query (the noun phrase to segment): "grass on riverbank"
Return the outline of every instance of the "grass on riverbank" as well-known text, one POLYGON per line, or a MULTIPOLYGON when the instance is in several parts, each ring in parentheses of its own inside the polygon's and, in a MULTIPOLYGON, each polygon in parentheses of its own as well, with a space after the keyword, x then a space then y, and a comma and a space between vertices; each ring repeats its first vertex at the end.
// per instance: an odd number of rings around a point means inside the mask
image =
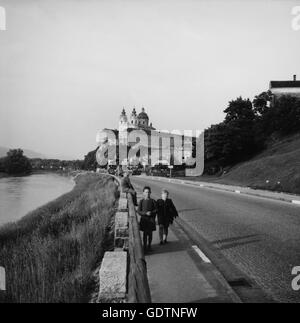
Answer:
POLYGON ((89 288, 92 282, 92 273, 102 259, 106 233, 115 210, 115 203, 118 192, 111 178, 95 174, 86 174, 76 177, 76 185, 72 191, 66 194, 28 214, 17 222, 8 224, 0 228, 0 265, 6 268, 7 282, 7 298, 13 302, 84 302, 89 288))

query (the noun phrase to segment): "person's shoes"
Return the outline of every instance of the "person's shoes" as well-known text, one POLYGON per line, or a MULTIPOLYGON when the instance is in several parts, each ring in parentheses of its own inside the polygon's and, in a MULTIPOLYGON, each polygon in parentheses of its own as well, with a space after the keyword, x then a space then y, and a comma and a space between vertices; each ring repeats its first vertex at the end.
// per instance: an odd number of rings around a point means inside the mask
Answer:
POLYGON ((165 243, 162 241, 160 241, 160 245, 163 245, 165 243))
POLYGON ((148 249, 147 249, 149 252, 153 251, 151 247, 152 246, 148 246, 148 249))
POLYGON ((162 242, 165 244, 169 243, 168 242, 166 239, 162 242))

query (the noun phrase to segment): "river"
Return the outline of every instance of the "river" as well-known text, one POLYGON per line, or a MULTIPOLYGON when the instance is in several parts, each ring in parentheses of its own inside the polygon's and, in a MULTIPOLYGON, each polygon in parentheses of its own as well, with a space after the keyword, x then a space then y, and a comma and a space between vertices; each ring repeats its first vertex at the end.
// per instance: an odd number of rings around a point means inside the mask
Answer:
POLYGON ((69 177, 63 176, 53 173, 43 173, 39 174, 33 174, 28 176, 16 177, 6 177, 0 178, 0 226, 8 222, 16 221, 29 212, 71 190, 74 186, 73 180, 69 177))

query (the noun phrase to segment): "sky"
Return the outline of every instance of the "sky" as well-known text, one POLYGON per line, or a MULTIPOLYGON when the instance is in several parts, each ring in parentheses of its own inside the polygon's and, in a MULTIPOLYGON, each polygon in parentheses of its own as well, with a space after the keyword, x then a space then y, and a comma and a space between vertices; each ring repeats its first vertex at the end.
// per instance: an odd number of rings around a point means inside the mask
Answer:
POLYGON ((256 95, 268 89, 269 80, 290 80, 295 73, 300 80, 300 32, 292 29, 292 7, 300 5, 300 1, 274 0, 121 0, 0 0, 0 5, 6 11, 6 31, 0 31, 0 146, 31 149, 49 157, 73 159, 80 158, 96 147, 96 132, 103 128, 117 128, 119 115, 124 106, 130 114, 134 106, 139 112, 144 106, 154 127, 158 129, 185 129, 189 130, 204 129, 223 120, 224 113, 229 101, 239 96, 252 99, 256 95))

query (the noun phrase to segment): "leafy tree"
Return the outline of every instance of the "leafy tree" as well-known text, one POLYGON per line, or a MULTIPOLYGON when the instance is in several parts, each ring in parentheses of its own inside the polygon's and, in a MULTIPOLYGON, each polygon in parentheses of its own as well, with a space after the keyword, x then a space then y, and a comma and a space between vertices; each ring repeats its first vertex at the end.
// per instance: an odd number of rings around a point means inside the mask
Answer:
POLYGON ((4 168, 6 173, 11 174, 18 174, 29 173, 31 170, 31 165, 29 159, 25 156, 23 154, 23 150, 21 149, 12 149, 7 152, 7 155, 4 160, 4 168))
POLYGON ((95 171, 98 166, 98 164, 96 160, 96 155, 98 148, 97 146, 97 149, 94 150, 89 152, 85 157, 83 162, 82 169, 87 170, 93 170, 95 171))
POLYGON ((248 158, 253 155, 256 150, 256 144, 254 131, 255 115, 251 101, 248 99, 243 99, 240 97, 235 100, 230 101, 228 107, 224 111, 226 115, 224 123, 225 127, 224 132, 224 139, 226 142, 223 148, 223 154, 225 154, 226 164, 230 164, 244 160, 248 158))
POLYGON ((205 131, 205 171, 208 173, 215 173, 223 170, 224 167, 231 166, 239 162, 246 160, 263 149, 271 137, 286 136, 300 131, 300 100, 295 97, 289 96, 282 96, 274 100, 271 91, 266 91, 254 97, 253 105, 249 99, 243 99, 240 97, 235 100, 230 101, 228 106, 224 111, 226 115, 223 122, 212 126, 205 131))
POLYGON ((265 91, 256 96, 255 97, 253 101, 254 113, 258 116, 262 116, 269 111, 271 105, 272 99, 272 95, 271 91, 265 91))
POLYGON ((286 95, 282 96, 276 100, 274 106, 265 116, 265 124, 269 120, 270 127, 269 128, 269 133, 276 132, 283 136, 289 135, 294 133, 300 130, 300 101, 295 97, 290 96, 286 95))

